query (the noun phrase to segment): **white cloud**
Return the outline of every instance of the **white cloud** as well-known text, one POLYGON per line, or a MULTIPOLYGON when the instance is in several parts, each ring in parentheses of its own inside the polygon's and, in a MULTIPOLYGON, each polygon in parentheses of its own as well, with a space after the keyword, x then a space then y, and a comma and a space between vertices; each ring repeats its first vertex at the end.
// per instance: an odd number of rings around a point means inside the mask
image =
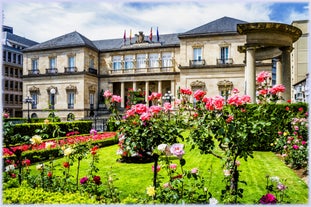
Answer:
MULTIPOLYGON (((13 26, 15 34, 40 42, 45 41, 76 30, 91 40, 122 38, 124 30, 127 29, 127 36, 129 36, 129 30, 132 29, 132 35, 141 31, 148 35, 151 27, 153 27, 154 35, 158 26, 160 34, 175 33, 184 32, 222 17, 226 16, 250 22, 259 21, 269 21, 270 8, 269 8, 270 2, 260 3, 240 2, 235 3, 231 1, 223 2, 219 3, 215 1, 178 2, 172 1, 161 4, 158 2, 150 4, 148 7, 139 5, 134 7, 126 1, 75 1, 71 1, 35 2, 28 1, 18 2, 6 2, 3 6, 5 17, 4 25, 13 26)), ((298 19, 300 14, 292 13, 292 18, 298 19)))

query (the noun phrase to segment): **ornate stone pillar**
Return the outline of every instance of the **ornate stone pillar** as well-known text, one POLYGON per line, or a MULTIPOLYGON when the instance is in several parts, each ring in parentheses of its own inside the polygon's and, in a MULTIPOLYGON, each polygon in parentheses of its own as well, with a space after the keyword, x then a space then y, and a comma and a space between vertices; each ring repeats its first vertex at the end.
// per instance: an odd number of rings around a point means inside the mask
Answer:
POLYGON ((125 106, 125 98, 124 93, 125 95, 125 89, 124 84, 125 86, 124 82, 121 82, 121 108, 124 108, 125 106))
POLYGON ((175 97, 175 81, 173 80, 171 80, 171 88, 170 86, 171 90, 171 95, 175 97))
POLYGON ((158 81, 158 93, 162 93, 162 81, 158 81))
POLYGON ((256 75, 255 56, 255 48, 253 47, 247 47, 246 52, 246 59, 245 78, 245 94, 249 95, 253 104, 254 103, 256 102, 256 75))
POLYGON ((290 52, 292 51, 292 47, 283 47, 285 48, 280 48, 282 51, 281 59, 282 65, 282 77, 283 85, 284 85, 286 89, 282 96, 284 99, 286 101, 291 99, 291 75, 290 58, 290 52))
POLYGON ((276 84, 281 84, 283 83, 282 68, 282 63, 280 58, 278 58, 276 64, 276 84))
POLYGON ((149 100, 148 102, 149 90, 149 81, 146 81, 145 84, 145 100, 147 106, 149 102, 149 100))

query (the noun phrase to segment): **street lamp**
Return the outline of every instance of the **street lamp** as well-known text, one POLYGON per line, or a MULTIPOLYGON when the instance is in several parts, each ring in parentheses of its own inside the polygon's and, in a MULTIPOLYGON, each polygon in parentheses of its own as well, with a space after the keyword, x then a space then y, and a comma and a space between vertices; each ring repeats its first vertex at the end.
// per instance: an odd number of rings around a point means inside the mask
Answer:
POLYGON ((30 123, 30 111, 29 104, 31 104, 33 103, 33 99, 31 97, 27 96, 26 100, 25 98, 25 103, 27 103, 28 105, 28 123, 30 123))
POLYGON ((167 92, 167 94, 166 92, 162 98, 165 102, 170 102, 171 104, 171 101, 175 99, 173 95, 172 95, 170 91, 167 92))
POLYGON ((53 87, 50 91, 51 97, 50 96, 51 100, 51 109, 54 110, 55 100, 55 95, 56 91, 53 87))
MULTIPOLYGON (((163 97, 162 96, 163 101, 171 103, 171 101, 175 99, 176 98, 172 95, 170 91, 166 92, 168 93, 165 93, 163 97)), ((168 110, 169 119, 170 121, 170 110, 168 110)))

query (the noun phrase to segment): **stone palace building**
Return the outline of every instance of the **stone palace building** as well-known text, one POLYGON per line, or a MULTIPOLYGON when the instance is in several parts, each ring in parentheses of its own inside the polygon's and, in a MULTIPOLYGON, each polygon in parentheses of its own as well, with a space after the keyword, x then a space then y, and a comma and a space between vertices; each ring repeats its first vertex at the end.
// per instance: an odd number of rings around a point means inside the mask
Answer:
MULTIPOLYGON (((284 84, 287 89, 283 96, 286 100, 291 98, 291 64, 290 55, 293 49, 293 43, 297 41, 302 34, 300 29, 291 25, 267 22, 257 23, 251 23, 228 17, 224 17, 180 34, 155 34, 151 35, 140 32, 133 37, 92 41, 76 31, 47 41, 25 49, 23 59, 23 96, 32 98, 30 113, 32 117, 46 118, 52 110, 64 120, 74 116, 76 120, 92 116, 100 115, 103 104, 102 93, 107 89, 123 98, 120 107, 125 108, 129 89, 144 91, 146 103, 148 95, 152 92, 159 92, 163 94, 170 92, 172 96, 177 97, 179 88, 203 89, 210 96, 229 93, 232 88, 238 88, 241 93, 250 95, 254 103, 256 99, 256 75, 263 70, 271 72, 275 61, 276 75, 276 83, 284 84)), ((24 118, 27 114, 27 103, 23 103, 24 118)))

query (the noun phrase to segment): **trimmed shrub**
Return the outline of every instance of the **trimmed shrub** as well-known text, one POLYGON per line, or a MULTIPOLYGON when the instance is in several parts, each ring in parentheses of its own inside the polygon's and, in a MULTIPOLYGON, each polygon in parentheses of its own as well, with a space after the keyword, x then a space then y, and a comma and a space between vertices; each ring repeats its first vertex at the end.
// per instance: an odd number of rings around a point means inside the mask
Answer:
POLYGON ((79 131, 80 134, 88 134, 90 130, 92 127, 92 121, 75 121, 73 122, 52 122, 48 124, 40 123, 30 123, 16 124, 14 127, 14 134, 19 134, 22 136, 27 136, 31 137, 36 134, 35 130, 39 129, 43 129, 43 127, 46 127, 46 131, 44 133, 48 135, 47 138, 51 138, 56 136, 52 133, 59 127, 61 132, 63 132, 64 133, 59 135, 62 136, 71 131, 79 131))
POLYGON ((3 190, 3 204, 99 204, 94 197, 89 198, 88 195, 81 195, 79 192, 75 193, 51 192, 48 192, 41 188, 36 188, 34 189, 30 187, 24 182, 19 188, 9 188, 3 190))

